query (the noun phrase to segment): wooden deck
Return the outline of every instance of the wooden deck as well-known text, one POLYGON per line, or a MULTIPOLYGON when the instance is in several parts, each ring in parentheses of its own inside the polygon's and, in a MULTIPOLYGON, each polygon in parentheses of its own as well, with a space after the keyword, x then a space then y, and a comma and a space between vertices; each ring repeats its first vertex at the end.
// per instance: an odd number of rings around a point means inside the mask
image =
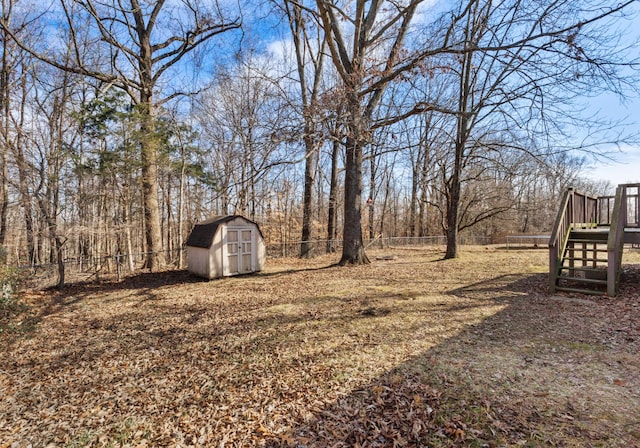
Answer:
POLYGON ((564 196, 549 243, 549 257, 550 265, 549 276, 551 293, 556 290, 615 296, 619 284, 623 249, 625 244, 640 244, 640 184, 624 184, 618 186, 615 196, 593 197, 568 189, 564 196))
MULTIPOLYGON (((577 234, 583 235, 587 237, 591 237, 596 238, 604 236, 608 237, 610 228, 606 226, 587 229, 576 229, 573 231, 577 234)), ((624 244, 640 244, 640 228, 636 227, 625 227, 624 230, 624 244)))

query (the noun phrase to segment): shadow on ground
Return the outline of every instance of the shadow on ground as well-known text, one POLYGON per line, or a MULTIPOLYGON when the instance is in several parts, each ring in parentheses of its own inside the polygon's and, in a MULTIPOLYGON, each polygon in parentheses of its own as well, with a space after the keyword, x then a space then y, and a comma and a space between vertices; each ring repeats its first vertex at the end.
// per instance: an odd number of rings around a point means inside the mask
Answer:
POLYGON ((384 291, 385 279, 375 279, 370 289, 340 290, 338 286, 331 295, 313 295, 305 282, 300 296, 290 295, 294 285, 312 280, 309 270, 327 274, 316 282, 340 281, 344 271, 333 273, 328 267, 274 272, 244 279, 206 283, 184 271, 134 276, 117 283, 73 285, 60 292, 51 291, 41 314, 43 335, 0 361, 0 371, 6 399, 0 403, 0 439, 8 434, 26 446, 102 446, 99 440, 116 441, 122 445, 175 446, 390 447, 464 446, 636 446, 640 443, 638 353, 640 342, 629 331, 640 326, 640 314, 628 311, 639 302, 601 298, 582 304, 547 296, 547 274, 504 274, 448 290, 431 301, 414 298, 420 291, 384 291), (396 362, 394 350, 403 354, 420 337, 434 339, 434 344, 396 362), (387 357, 384 365, 394 367, 349 384, 354 370, 359 374, 380 364, 376 356, 387 357), (449 320, 456 330, 438 326, 438 319, 449 320), (479 317, 485 308, 484 318, 465 319, 466 311, 479 317))
MULTIPOLYGON (((640 422, 633 415, 639 415, 640 401, 631 388, 619 387, 610 396, 611 402, 599 402, 596 388, 601 387, 606 394, 617 382, 594 385, 591 397, 583 392, 588 383, 594 379, 588 371, 592 362, 603 364, 598 367, 613 376, 629 374, 637 365, 619 369, 606 367, 610 360, 594 359, 593 353, 611 349, 602 344, 603 332, 610 331, 597 324, 602 308, 590 309, 587 301, 580 305, 558 297, 552 301, 546 294, 547 274, 505 275, 452 290, 449 295, 485 301, 488 293, 505 306, 503 310, 384 374, 374 381, 353 391, 330 406, 317 411, 285 438, 275 436, 269 440, 269 446, 295 446, 301 447, 354 446, 381 447, 470 446, 640 446, 640 422), (629 406, 612 413, 603 407, 620 405, 626 401, 629 406)), ((639 337, 636 346, 627 348, 636 353, 640 343, 639 337)), ((598 370, 595 381, 603 381, 598 370)))

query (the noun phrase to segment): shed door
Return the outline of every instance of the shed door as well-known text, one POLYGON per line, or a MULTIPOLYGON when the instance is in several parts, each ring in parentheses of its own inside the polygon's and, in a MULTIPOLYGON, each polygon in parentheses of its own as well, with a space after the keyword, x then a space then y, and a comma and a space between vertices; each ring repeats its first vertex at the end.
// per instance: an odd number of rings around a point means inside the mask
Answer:
POLYGON ((225 271, 230 275, 250 272, 254 272, 253 263, 253 230, 247 229, 227 228, 226 236, 227 268, 225 271))

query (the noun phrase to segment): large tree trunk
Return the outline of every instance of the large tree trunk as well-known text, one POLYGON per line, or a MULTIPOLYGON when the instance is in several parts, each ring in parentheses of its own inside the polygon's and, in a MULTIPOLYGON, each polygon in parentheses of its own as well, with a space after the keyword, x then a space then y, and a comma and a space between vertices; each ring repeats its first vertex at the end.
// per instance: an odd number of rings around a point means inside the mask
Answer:
POLYGON ((365 253, 362 236, 361 196, 362 194, 362 157, 363 159, 362 143, 350 135, 346 141, 345 187, 344 212, 343 247, 342 257, 339 263, 340 265, 355 264, 368 264, 370 261, 365 253))
POLYGON ((468 106, 471 95, 471 88, 473 65, 473 53, 464 53, 462 61, 458 108, 454 163, 453 170, 447 186, 448 190, 446 220, 446 229, 447 247, 444 259, 457 258, 458 240, 457 242, 458 230, 458 212, 459 208, 463 166, 463 162, 469 131, 469 125, 468 106))
POLYGON ((140 137, 142 174, 142 189, 144 204, 144 214, 147 248, 145 267, 153 272, 159 270, 165 263, 162 241, 158 193, 158 166, 157 155, 159 142, 155 130, 153 103, 153 92, 154 82, 152 76, 152 54, 150 40, 150 34, 142 25, 140 20, 137 24, 138 35, 140 39, 140 62, 141 84, 140 95, 141 133, 140 137))
POLYGON ((158 195, 157 140, 153 134, 150 115, 147 122, 143 124, 142 131, 143 135, 141 142, 142 182, 142 190, 144 201, 144 214, 147 248, 147 254, 145 267, 149 268, 152 272, 157 270, 164 265, 165 259, 162 246, 162 242, 158 195))

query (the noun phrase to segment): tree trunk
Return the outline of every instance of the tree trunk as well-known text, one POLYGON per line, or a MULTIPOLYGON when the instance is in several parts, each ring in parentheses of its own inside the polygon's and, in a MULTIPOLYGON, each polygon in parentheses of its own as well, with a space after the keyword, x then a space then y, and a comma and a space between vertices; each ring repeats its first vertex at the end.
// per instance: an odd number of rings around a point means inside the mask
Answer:
POLYGON ((417 237, 416 224, 417 219, 418 195, 418 180, 419 170, 417 166, 419 162, 419 156, 412 164, 412 168, 411 189, 409 217, 408 236, 413 237, 417 237))
POLYGON ((446 242, 447 240, 446 248, 445 259, 457 258, 458 252, 457 238, 458 232, 458 206, 460 199, 460 184, 458 176, 455 173, 450 181, 449 192, 447 200, 446 221, 446 242))
POLYGON ((331 166, 330 183, 327 230, 327 253, 333 253, 336 251, 337 223, 337 206, 338 184, 338 168, 339 150, 341 145, 339 140, 336 138, 333 142, 332 159, 331 166))
POLYGON ((368 264, 370 261, 365 253, 362 236, 361 198, 362 192, 362 160, 363 158, 362 143, 350 135, 346 141, 345 187, 344 206, 343 252, 339 265, 358 264, 368 264))
POLYGON ((23 73, 21 79, 22 100, 20 106, 20 112, 15 141, 13 146, 14 156, 18 170, 18 184, 20 200, 24 214, 24 219, 26 232, 28 264, 37 264, 37 254, 38 254, 34 232, 34 217, 32 199, 32 195, 29 189, 27 166, 23 147, 24 139, 22 130, 25 122, 25 114, 27 87, 27 75, 23 73))
MULTIPOLYGON (((123 222, 124 227, 125 231, 125 237, 126 253, 127 261, 129 272, 134 272, 135 268, 134 260, 133 255, 133 248, 132 241, 130 216, 129 207, 131 207, 130 197, 129 200, 122 204, 123 222)), ((127 198, 129 196, 127 193, 127 198)))
MULTIPOLYGON (((158 138, 155 131, 152 96, 152 82, 150 78, 142 84, 150 87, 141 89, 140 107, 141 119, 140 137, 142 174, 142 190, 144 205, 144 219, 147 248, 145 267, 154 272, 160 269, 165 263, 165 259, 163 251, 158 192, 158 164, 157 160, 158 138)), ((141 73, 151 73, 151 64, 149 60, 147 71, 141 69, 141 73)))
MULTIPOLYGON (((2 36, 2 58, 0 72, 0 110, 3 116, 2 124, 3 128, 2 133, 2 145, 0 159, 1 166, 0 171, 0 246, 4 246, 6 237, 8 205, 9 198, 8 191, 8 179, 7 154, 9 146, 10 124, 9 113, 10 115, 10 91, 9 87, 10 71, 8 56, 8 45, 9 39, 3 31, 2 36)), ((3 19, 6 19, 5 12, 3 7, 3 19)))
POLYGON ((376 168, 375 154, 372 150, 371 154, 370 165, 370 179, 369 194, 369 198, 366 203, 368 212, 368 216, 369 238, 372 242, 375 238, 375 225, 374 221, 375 217, 374 212, 374 201, 376 197, 376 190, 375 186, 377 166, 376 168))
POLYGON ((8 204, 9 203, 8 184, 8 175, 6 151, 6 145, 4 145, 0 159, 0 164, 2 165, 0 173, 1 178, 0 183, 0 246, 4 246, 6 238, 7 226, 8 204))
MULTIPOLYGON (((64 260, 63 249, 64 243, 59 235, 55 235, 54 239, 55 243, 56 255, 57 266, 58 276, 57 288, 61 289, 65 286, 66 274, 64 260)), ((56 229, 54 232, 58 231, 56 229)))
POLYGON ((316 157, 315 132, 311 126, 307 125, 305 128, 305 138, 304 136, 306 154, 305 167, 303 206, 303 214, 300 255, 303 258, 309 258, 313 256, 313 245, 311 241, 312 235, 313 195, 313 191, 315 179, 316 165, 316 157))
POLYGON ((142 191, 144 199, 144 213, 147 248, 147 254, 145 266, 153 272, 158 270, 164 263, 164 254, 162 251, 162 243, 159 208, 157 176, 157 151, 152 137, 146 136, 143 140, 141 151, 142 155, 142 191))
POLYGON ((168 258, 172 263, 173 259, 174 237, 173 227, 172 198, 172 175, 170 171, 167 175, 165 191, 166 193, 166 201, 165 205, 166 211, 166 240, 165 247, 167 248, 168 258))
POLYGON ((463 168, 463 160, 469 132, 469 125, 468 106, 471 94, 471 85, 473 74, 473 52, 463 54, 460 79, 460 83, 455 147, 454 164, 452 173, 447 186, 448 189, 446 219, 446 231, 447 245, 445 259, 457 258, 458 214, 460 201, 462 170, 463 168))
POLYGON ((424 147, 420 149, 424 151, 422 155, 422 167, 419 175, 420 195, 418 217, 418 236, 422 237, 429 235, 428 209, 428 201, 433 200, 429 194, 429 165, 428 148, 424 147))
POLYGON ((186 166, 184 146, 181 146, 181 164, 179 184, 178 220, 178 238, 179 242, 178 249, 178 269, 182 269, 184 264, 183 259, 183 255, 184 233, 183 229, 185 194, 185 178, 186 166))

